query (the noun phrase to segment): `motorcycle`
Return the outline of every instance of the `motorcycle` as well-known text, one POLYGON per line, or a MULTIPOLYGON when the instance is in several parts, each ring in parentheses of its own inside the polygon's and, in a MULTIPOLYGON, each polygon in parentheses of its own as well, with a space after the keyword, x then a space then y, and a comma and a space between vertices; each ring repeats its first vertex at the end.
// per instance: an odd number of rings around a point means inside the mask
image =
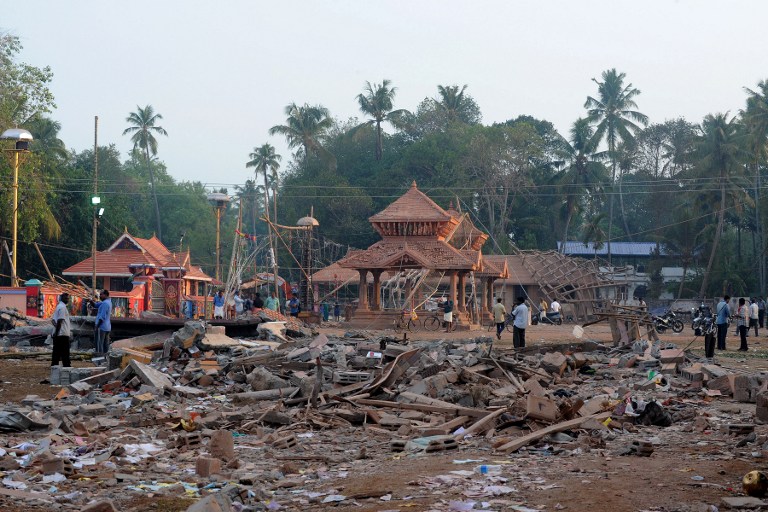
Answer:
POLYGON ((712 312, 710 307, 703 304, 697 309, 692 307, 692 324, 691 326, 696 336, 709 335, 714 334, 716 330, 716 326, 712 312))
POLYGON ((684 329, 684 325, 682 321, 678 319, 674 312, 671 309, 666 311, 663 315, 653 317, 655 329, 659 332, 663 332, 669 329, 676 333, 680 333, 684 329))
POLYGON ((536 325, 539 323, 543 324, 556 325, 562 325, 562 318, 560 312, 555 312, 543 314, 541 311, 532 317, 532 324, 536 325))

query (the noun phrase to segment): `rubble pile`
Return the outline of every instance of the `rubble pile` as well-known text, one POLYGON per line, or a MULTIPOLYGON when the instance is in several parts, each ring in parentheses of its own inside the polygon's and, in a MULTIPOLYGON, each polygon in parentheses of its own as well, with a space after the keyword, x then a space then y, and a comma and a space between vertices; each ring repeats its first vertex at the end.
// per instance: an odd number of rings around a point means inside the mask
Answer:
POLYGON ((543 485, 517 463, 542 457, 605 456, 652 457, 686 432, 707 432, 720 451, 768 452, 768 436, 754 426, 768 419, 768 379, 762 374, 735 374, 669 344, 640 341, 622 349, 587 343, 507 353, 492 350, 492 338, 402 343, 398 339, 359 330, 337 337, 321 334, 292 339, 297 334, 313 334, 302 325, 262 330, 263 339, 237 340, 202 322, 188 322, 182 330, 118 341, 100 367, 59 371, 62 389, 54 399, 31 396, 0 411, 0 430, 7 432, 0 448, 1 494, 29 504, 71 510, 121 510, 120 501, 135 495, 190 499, 189 510, 323 510, 330 505, 388 501, 392 510, 425 493, 437 495, 435 510, 473 510, 467 499, 489 499, 496 509, 528 505, 517 491, 543 485), (392 457, 427 457, 454 453, 455 463, 481 463, 475 471, 461 470, 439 477, 423 477, 414 489, 344 493, 345 481, 352 474, 364 474, 392 457), (516 465, 486 464, 500 458, 516 465), (742 409, 737 402, 756 404, 742 409), (474 458, 462 461, 462 451, 474 458))

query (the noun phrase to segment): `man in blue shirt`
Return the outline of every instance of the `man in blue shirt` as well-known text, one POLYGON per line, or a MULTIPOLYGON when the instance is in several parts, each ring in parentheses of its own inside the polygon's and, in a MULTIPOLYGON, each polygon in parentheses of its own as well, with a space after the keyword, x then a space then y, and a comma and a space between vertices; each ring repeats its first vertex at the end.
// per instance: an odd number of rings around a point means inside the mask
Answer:
POLYGON ((528 308, 525 303, 525 297, 517 297, 517 305, 511 313, 514 318, 513 327, 513 345, 515 349, 525 348, 525 330, 528 325, 529 313, 528 308))
POLYGON ((731 297, 726 294, 718 304, 716 310, 717 338, 717 350, 726 350, 726 339, 728 322, 731 315, 728 303, 731 297))
POLYGON ((111 328, 111 319, 112 305, 108 290, 103 290, 100 294, 100 301, 93 303, 97 308, 96 325, 96 353, 103 355, 107 353, 109 349, 111 328))
POLYGON ((290 315, 297 318, 300 311, 300 303, 298 299, 298 296, 294 293, 291 298, 289 302, 290 315))
POLYGON ((214 297, 213 301, 214 309, 214 319, 224 319, 224 308, 225 300, 224 302, 223 292, 220 290, 214 297))

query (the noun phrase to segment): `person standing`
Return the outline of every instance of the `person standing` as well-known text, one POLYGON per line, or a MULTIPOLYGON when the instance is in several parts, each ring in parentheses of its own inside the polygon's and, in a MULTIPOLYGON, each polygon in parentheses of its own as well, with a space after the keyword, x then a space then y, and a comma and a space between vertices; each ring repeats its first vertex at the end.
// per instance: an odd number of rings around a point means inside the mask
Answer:
POLYGON ((447 299, 443 302, 444 320, 446 327, 446 332, 451 332, 453 325, 453 314, 454 302, 449 298, 445 298, 447 299))
POLYGON ((748 308, 749 314, 749 320, 748 331, 754 327, 755 337, 759 336, 758 335, 759 313, 759 308, 757 302, 755 298, 750 298, 750 304, 748 308))
POLYGON ((96 325, 96 352, 101 355, 105 354, 109 351, 111 328, 111 320, 112 304, 108 290, 102 290, 99 297, 101 299, 93 305, 97 308, 96 325))
POLYGON ((766 305, 765 301, 761 295, 757 302, 758 307, 759 325, 762 329, 764 326, 765 313, 766 305))
POLYGON ((54 330, 52 335, 53 343, 52 359, 51 366, 56 366, 61 362, 64 367, 71 367, 70 356, 70 342, 71 330, 70 317, 67 305, 68 305, 70 297, 68 293, 65 292, 60 295, 59 301, 52 317, 52 322, 54 326, 54 330))
POLYGON ((718 304, 716 310, 717 340, 717 350, 726 350, 726 342, 728 322, 731 315, 728 303, 730 300, 730 295, 725 295, 718 304))
POLYGON ((336 322, 340 322, 341 318, 341 314, 340 305, 338 301, 334 303, 333 312, 335 319, 336 322))
POLYGON ((290 316, 297 317, 299 316, 300 308, 300 303, 297 294, 293 293, 291 298, 288 304, 290 313, 290 316))
POLYGON ((739 334, 741 342, 739 351, 747 351, 747 333, 748 327, 747 323, 749 319, 749 309, 746 305, 745 299, 743 298, 739 298, 738 307, 736 316, 737 320, 737 331, 739 334))
POLYGON ((233 298, 234 305, 235 311, 235 317, 239 317, 243 315, 244 309, 244 299, 240 295, 240 291, 235 291, 233 298))
POLYGON ((561 307, 560 303, 555 299, 556 300, 553 300, 550 306, 553 313, 558 314, 560 313, 561 307))
POLYGON ((513 327, 513 346, 517 349, 521 349, 525 347, 525 331, 529 321, 529 310, 525 303, 525 297, 517 297, 517 306, 513 309, 512 314, 514 318, 513 327))
POLYGON ((271 292, 270 296, 269 296, 264 303, 264 308, 274 311, 278 311, 279 305, 279 301, 276 296, 275 292, 271 292))
POLYGON ((496 336, 499 341, 501 338, 501 334, 505 327, 506 314, 507 314, 505 306, 502 302, 502 298, 497 298, 497 303, 493 306, 492 310, 496 327, 496 336))
POLYGON ((214 308, 214 319, 224 319, 224 307, 225 303, 223 293, 220 289, 215 296, 213 300, 214 308))

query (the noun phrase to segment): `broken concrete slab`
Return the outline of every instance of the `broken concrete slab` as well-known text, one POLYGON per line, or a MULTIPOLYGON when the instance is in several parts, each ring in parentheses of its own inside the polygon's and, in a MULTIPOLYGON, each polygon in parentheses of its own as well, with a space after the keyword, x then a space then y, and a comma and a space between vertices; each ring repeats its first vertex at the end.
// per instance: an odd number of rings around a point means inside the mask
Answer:
POLYGON ((131 368, 136 374, 145 384, 164 390, 169 390, 173 388, 174 383, 170 376, 145 364, 135 360, 131 360, 129 364, 131 368))

